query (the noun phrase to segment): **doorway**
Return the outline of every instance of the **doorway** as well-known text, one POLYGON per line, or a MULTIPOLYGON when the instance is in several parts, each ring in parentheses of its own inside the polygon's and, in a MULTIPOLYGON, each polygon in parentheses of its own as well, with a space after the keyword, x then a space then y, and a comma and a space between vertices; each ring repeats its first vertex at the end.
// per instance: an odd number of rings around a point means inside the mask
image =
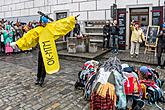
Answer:
MULTIPOLYGON (((149 27, 149 8, 131 8, 130 11, 130 21, 129 22, 131 23, 133 19, 134 21, 139 23, 139 27, 140 25, 144 33, 144 36, 146 36, 148 25, 149 27)), ((130 37, 129 37, 131 40, 131 34, 132 34, 130 31, 130 37)), ((144 46, 144 42, 140 45, 143 46, 144 46)))

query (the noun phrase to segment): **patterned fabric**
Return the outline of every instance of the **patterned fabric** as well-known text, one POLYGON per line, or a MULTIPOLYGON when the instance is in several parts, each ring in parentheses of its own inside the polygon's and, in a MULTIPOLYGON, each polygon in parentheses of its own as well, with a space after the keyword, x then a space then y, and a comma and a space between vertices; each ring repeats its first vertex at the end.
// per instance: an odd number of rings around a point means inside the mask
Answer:
POLYGON ((113 110, 111 109, 116 110, 114 105, 114 101, 111 99, 109 93, 108 95, 107 93, 105 98, 103 97, 102 97, 95 92, 93 92, 91 96, 90 106, 90 110, 113 110))
POLYGON ((80 79, 76 82, 75 87, 78 88, 80 87, 84 89, 84 97, 87 101, 88 99, 89 101, 90 97, 92 91, 93 85, 94 80, 95 82, 96 77, 96 73, 98 66, 99 62, 95 61, 96 60, 93 60, 85 62, 82 68, 82 72, 81 70, 78 75, 79 78, 77 79, 80 79))
POLYGON ((117 107, 119 109, 125 109, 126 105, 126 96, 124 92, 124 79, 122 75, 122 73, 121 75, 118 71, 114 70, 113 69, 112 74, 114 74, 115 78, 115 82, 114 87, 115 85, 115 91, 118 98, 117 107))
POLYGON ((121 64, 120 60, 119 59, 115 57, 115 58, 110 57, 107 61, 105 61, 103 65, 100 67, 103 67, 105 71, 109 71, 110 70, 115 69, 119 72, 121 72, 122 67, 121 64))
POLYGON ((85 62, 83 67, 82 68, 82 72, 81 70, 80 76, 79 76, 81 81, 84 85, 85 86, 89 78, 96 74, 96 71, 97 67, 95 67, 94 63, 97 61, 92 60, 91 61, 87 61, 86 64, 85 62))
POLYGON ((86 100, 89 100, 90 99, 91 91, 92 93, 93 82, 95 81, 96 75, 97 74, 95 74, 91 76, 88 80, 85 86, 85 88, 84 95, 86 100))
MULTIPOLYGON (((107 90, 108 92, 110 91, 109 95, 111 99, 112 100, 114 101, 113 106, 114 106, 118 109, 125 109, 126 107, 126 95, 124 93, 124 78, 123 78, 121 69, 122 69, 121 65, 120 60, 115 57, 116 58, 110 58, 106 61, 104 63, 101 67, 95 82, 96 82, 94 87, 93 92, 95 92, 101 97, 105 97, 106 94, 107 96, 107 90), (112 96, 111 93, 113 93, 113 88, 111 87, 112 88, 108 90, 109 86, 108 88, 107 82, 108 83, 112 84, 115 88, 115 92, 114 94, 116 95, 117 99, 114 98, 114 99, 110 96, 112 96), (102 86, 104 87, 100 87, 100 85, 102 86), (114 100, 119 100, 117 101, 114 100), (99 88, 98 86, 99 84, 99 88)), ((106 101, 105 104, 107 103, 106 101)), ((100 109, 99 107, 98 109, 100 109)), ((108 110, 107 108, 106 110, 108 110)))
POLYGON ((4 42, 5 46, 7 43, 12 43, 13 42, 13 38, 14 32, 11 26, 9 25, 6 26, 6 31, 5 29, 3 34, 4 42))

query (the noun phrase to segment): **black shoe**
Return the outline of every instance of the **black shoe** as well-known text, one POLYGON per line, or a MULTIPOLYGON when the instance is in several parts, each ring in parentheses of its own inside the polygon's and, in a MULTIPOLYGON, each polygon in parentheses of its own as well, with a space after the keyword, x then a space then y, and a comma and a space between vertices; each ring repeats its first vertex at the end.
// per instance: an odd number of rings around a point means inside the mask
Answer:
POLYGON ((39 81, 41 80, 37 79, 35 83, 35 85, 39 85, 40 84, 39 81))
POLYGON ((162 96, 159 100, 159 102, 164 103, 165 103, 165 98, 162 96))
POLYGON ((44 81, 43 79, 42 79, 39 84, 40 84, 41 87, 43 87, 44 81))
POLYGON ((39 84, 42 88, 43 86, 43 82, 39 84))
POLYGON ((133 110, 140 110, 144 107, 145 103, 145 102, 140 99, 135 100, 137 101, 135 106, 133 110))
POLYGON ((80 82, 77 81, 75 84, 75 89, 80 89, 81 90, 85 88, 84 84, 80 82))
POLYGON ((139 54, 136 54, 136 58, 139 58, 138 55, 139 54))

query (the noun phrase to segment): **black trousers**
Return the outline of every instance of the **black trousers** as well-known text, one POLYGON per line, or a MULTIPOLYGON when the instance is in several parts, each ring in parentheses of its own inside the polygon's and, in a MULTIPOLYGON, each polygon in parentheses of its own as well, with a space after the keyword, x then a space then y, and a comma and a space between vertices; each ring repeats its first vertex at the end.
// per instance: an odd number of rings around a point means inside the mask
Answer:
MULTIPOLYGON (((162 61, 161 63, 162 57, 162 53, 165 52, 165 48, 163 48, 160 46, 158 46, 157 51, 157 56, 158 66, 161 66, 162 61)), ((163 66, 165 66, 165 58, 164 61, 163 66)))
POLYGON ((4 42, 1 42, 0 46, 1 50, 1 52, 4 52, 5 51, 5 47, 4 42))
POLYGON ((41 51, 39 51, 38 56, 38 66, 37 79, 38 80, 40 81, 41 79, 43 82, 46 76, 46 72, 43 60, 42 56, 41 51))
POLYGON ((108 36, 103 36, 103 48, 109 48, 110 46, 109 47, 110 43, 109 45, 110 41, 110 35, 106 35, 108 36), (105 39, 107 39, 107 43, 106 40, 105 39))

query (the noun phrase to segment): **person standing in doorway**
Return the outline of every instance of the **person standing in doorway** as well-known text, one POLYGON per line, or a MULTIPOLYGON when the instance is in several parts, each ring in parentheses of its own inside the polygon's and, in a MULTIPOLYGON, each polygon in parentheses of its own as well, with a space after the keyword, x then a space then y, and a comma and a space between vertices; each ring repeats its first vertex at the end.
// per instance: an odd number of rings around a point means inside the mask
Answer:
POLYGON ((114 20, 111 27, 111 33, 112 37, 113 45, 112 49, 113 53, 118 53, 118 40, 119 28, 117 24, 117 20, 114 20))
POLYGON ((109 48, 110 38, 110 21, 107 20, 106 23, 103 28, 103 50, 107 48, 108 49, 109 48), (107 42, 106 43, 106 41, 107 41, 107 42))
POLYGON ((138 22, 134 22, 136 23, 133 22, 135 21, 131 22, 131 26, 130 27, 132 32, 131 39, 131 47, 130 52, 131 58, 135 56, 133 55, 135 55, 137 59, 139 54, 140 43, 142 43, 143 39, 145 42, 144 34, 142 30, 139 26, 138 22))

